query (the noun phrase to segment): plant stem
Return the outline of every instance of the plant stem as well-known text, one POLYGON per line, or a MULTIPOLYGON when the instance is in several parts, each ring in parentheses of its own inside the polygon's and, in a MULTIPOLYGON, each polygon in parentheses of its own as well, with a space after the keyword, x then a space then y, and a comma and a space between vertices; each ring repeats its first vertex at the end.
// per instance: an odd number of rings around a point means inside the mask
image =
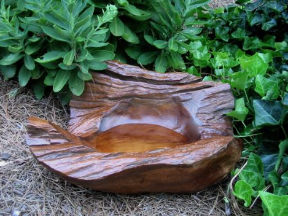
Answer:
POLYGON ((287 134, 282 124, 281 127, 281 128, 284 134, 286 139, 288 138, 287 134))

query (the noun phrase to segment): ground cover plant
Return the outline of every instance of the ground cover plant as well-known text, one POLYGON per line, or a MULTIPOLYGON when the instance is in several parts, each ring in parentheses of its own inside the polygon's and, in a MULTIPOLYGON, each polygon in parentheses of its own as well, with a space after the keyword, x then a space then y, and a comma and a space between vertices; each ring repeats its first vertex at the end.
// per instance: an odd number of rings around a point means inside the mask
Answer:
POLYGON ((233 118, 235 136, 243 139, 246 146, 242 156, 248 158, 246 166, 233 172, 239 177, 234 187, 234 195, 248 207, 253 205, 255 201, 261 200, 265 215, 288 215, 288 154, 287 122, 288 90, 287 82, 288 78, 288 35, 286 31, 288 27, 287 0, 274 1, 270 0, 238 0, 236 5, 213 9, 208 6, 209 0, 142 0, 78 1, 66 0, 26 0, 7 0, 1 1, 0 20, 0 70, 6 79, 17 78, 21 86, 31 85, 37 98, 41 98, 45 92, 53 90, 67 104, 71 94, 80 95, 84 89, 84 82, 91 79, 90 70, 103 70, 106 66, 105 61, 115 59, 132 64, 137 64, 162 73, 173 70, 180 70, 202 77, 206 80, 219 80, 230 84, 235 98, 235 110, 227 114, 233 118))

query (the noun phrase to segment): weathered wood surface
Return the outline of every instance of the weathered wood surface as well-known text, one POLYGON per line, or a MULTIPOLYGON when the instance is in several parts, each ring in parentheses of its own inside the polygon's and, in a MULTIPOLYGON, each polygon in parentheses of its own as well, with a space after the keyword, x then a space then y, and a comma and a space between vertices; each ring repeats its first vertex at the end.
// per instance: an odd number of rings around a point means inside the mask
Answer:
POLYGON ((64 130, 52 123, 36 118, 30 118, 27 126, 28 132, 27 143, 37 160, 54 172, 73 183, 101 191, 128 194, 147 192, 160 192, 183 193, 199 191, 223 179, 233 168, 240 156, 242 148, 241 142, 232 137, 232 130, 231 121, 224 115, 234 107, 234 102, 229 85, 215 82, 201 82, 200 78, 184 73, 169 73, 161 74, 141 69, 137 67, 110 61, 107 71, 99 73, 93 73, 93 81, 86 84, 84 94, 80 97, 76 97, 70 102, 71 110, 71 116, 68 131, 64 130))

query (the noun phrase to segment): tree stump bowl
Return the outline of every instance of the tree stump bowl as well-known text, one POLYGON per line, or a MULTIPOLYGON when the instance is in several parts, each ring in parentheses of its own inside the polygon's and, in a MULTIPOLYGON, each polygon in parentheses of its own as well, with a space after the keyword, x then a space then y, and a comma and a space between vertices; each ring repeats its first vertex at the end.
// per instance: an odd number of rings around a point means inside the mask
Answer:
POLYGON ((86 83, 85 90, 82 96, 73 98, 70 103, 71 112, 69 126, 67 130, 47 121, 34 117, 29 118, 27 128, 27 143, 36 159, 50 170, 68 181, 78 185, 101 191, 123 194, 131 194, 151 192, 182 193, 190 193, 202 190, 224 179, 234 167, 240 157, 243 146, 240 140, 233 138, 231 120, 224 115, 233 109, 234 101, 229 85, 215 82, 203 82, 200 78, 184 73, 171 73, 161 74, 118 62, 109 61, 107 70, 99 73, 92 73, 93 81, 86 83))

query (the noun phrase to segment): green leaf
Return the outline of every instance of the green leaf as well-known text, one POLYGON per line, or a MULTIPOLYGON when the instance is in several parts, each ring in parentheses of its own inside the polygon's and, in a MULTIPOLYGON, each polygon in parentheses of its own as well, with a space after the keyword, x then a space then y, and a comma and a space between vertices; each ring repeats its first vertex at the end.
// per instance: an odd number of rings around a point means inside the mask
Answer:
POLYGON ((97 62, 93 60, 94 61, 87 61, 88 64, 90 69, 95 70, 103 70, 107 68, 108 66, 106 63, 102 62, 97 62))
POLYGON ((178 50, 178 45, 175 39, 174 38, 173 36, 172 38, 170 38, 168 42, 168 46, 169 50, 177 52, 178 50))
POLYGON ((240 179, 244 181, 252 187, 256 189, 257 190, 262 190, 265 186, 265 182, 264 175, 263 177, 264 171, 263 164, 260 157, 257 155, 253 153, 250 154, 250 155, 246 166, 239 175, 240 179))
POLYGON ((244 39, 246 34, 244 29, 240 28, 236 28, 238 29, 231 34, 232 38, 240 39, 244 39))
POLYGON ((69 87, 71 91, 74 95, 79 96, 83 93, 84 89, 84 81, 78 77, 78 74, 74 71, 71 75, 69 79, 69 87))
POLYGON ((24 55, 19 53, 11 53, 3 57, 0 61, 0 65, 5 66, 14 64, 16 62, 22 58, 23 58, 24 55))
POLYGON ((259 193, 261 199, 263 203, 266 207, 268 212, 268 215, 273 216, 287 216, 288 214, 288 195, 278 196, 267 192, 261 191, 259 193))
POLYGON ((53 86, 55 78, 56 77, 49 74, 47 75, 46 76, 44 80, 44 84, 48 86, 53 86))
POLYGON ((255 113, 255 126, 272 125, 279 125, 281 121, 281 119, 283 115, 284 110, 280 102, 276 101, 257 100, 253 100, 253 106, 255 113))
POLYGON ((216 27, 215 30, 216 37, 222 39, 224 41, 228 42, 229 40, 229 36, 228 31, 229 33, 229 28, 227 27, 216 27))
POLYGON ((275 46, 276 50, 283 50, 287 48, 287 42, 285 41, 281 42, 275 42, 275 46))
POLYGON ((62 89, 65 85, 69 79, 71 75, 71 71, 61 69, 58 71, 53 84, 53 90, 54 92, 58 92, 62 90, 62 89))
POLYGON ((231 75, 231 86, 241 90, 245 90, 246 88, 247 81, 248 77, 249 74, 244 72, 237 72, 239 73, 235 73, 231 75))
POLYGON ((166 56, 165 51, 162 51, 160 55, 156 58, 155 63, 155 69, 157 72, 161 72, 164 73, 167 69, 168 65, 166 56))
POLYGON ((126 49, 125 50, 126 54, 131 58, 135 60, 137 60, 139 57, 143 52, 143 51, 140 46, 134 45, 136 46, 132 46, 126 49))
POLYGON ((35 95, 38 100, 39 100, 44 96, 45 88, 45 87, 42 82, 40 82, 40 81, 32 85, 33 86, 33 90, 35 95))
POLYGON ((272 19, 264 23, 263 22, 262 29, 266 31, 267 31, 276 26, 277 24, 276 20, 273 18, 272 19))
POLYGON ((25 55, 24 58, 24 63, 27 69, 32 70, 36 69, 35 68, 35 62, 33 58, 29 55, 25 55))
POLYGON ((124 28, 125 30, 124 23, 117 17, 115 17, 112 22, 111 22, 109 26, 111 33, 115 36, 122 36, 124 33, 124 28))
POLYGON ((39 58, 35 59, 36 62, 41 63, 49 63, 59 59, 63 57, 63 54, 65 54, 64 52, 56 51, 53 51, 49 52, 45 54, 39 58))
POLYGON ((140 41, 136 34, 130 30, 130 28, 125 25, 124 30, 124 34, 122 35, 123 39, 124 39, 129 42, 133 44, 139 44, 140 42, 140 41))
POLYGON ((79 73, 77 73, 80 79, 82 79, 84 81, 88 81, 92 79, 92 77, 90 73, 88 72, 89 73, 84 73, 80 71, 77 72, 79 73))
POLYGON ((159 49, 165 49, 167 46, 167 42, 163 40, 155 40, 157 41, 153 41, 155 42, 153 43, 155 47, 157 47, 159 49))
POLYGON ((107 50, 96 50, 95 52, 91 52, 91 54, 94 58, 94 61, 99 62, 107 61, 108 60, 112 60, 115 56, 116 55, 112 52, 107 50))
POLYGON ((284 97, 282 101, 283 105, 288 106, 288 93, 286 92, 285 91, 284 97))
POLYGON ((193 75, 201 77, 201 74, 200 74, 195 66, 191 66, 187 71, 188 73, 193 75))
POLYGON ((271 94, 270 99, 277 99, 279 96, 280 95, 279 88, 278 84, 279 82, 273 80, 265 77, 261 75, 257 75, 255 81, 256 87, 255 85, 255 90, 260 96, 264 97, 268 92, 270 89, 272 92, 272 96, 271 94))
POLYGON ((237 99, 235 105, 236 103, 235 108, 235 110, 228 113, 227 114, 227 115, 235 118, 241 121, 244 121, 246 117, 249 112, 249 111, 246 107, 245 105, 244 98, 239 98, 241 99, 237 99))
POLYGON ((243 56, 239 58, 241 68, 247 71, 248 72, 250 77, 254 77, 258 75, 264 75, 266 72, 268 68, 268 63, 265 62, 261 56, 257 53, 252 56, 243 56))
POLYGON ((75 55, 75 51, 74 49, 66 53, 65 57, 64 55, 63 63, 68 66, 70 66, 73 62, 75 55))
POLYGON ((182 57, 179 53, 173 52, 172 51, 169 57, 168 55, 168 61, 170 66, 171 66, 175 69, 183 70, 184 71, 186 70, 186 66, 184 61, 182 57))
POLYGON ((31 55, 35 53, 40 50, 43 46, 44 41, 39 41, 34 43, 30 43, 26 46, 25 51, 25 52, 27 55, 31 55))
POLYGON ((235 184, 235 186, 233 194, 237 197, 245 201, 245 202, 244 206, 246 207, 250 206, 252 199, 251 197, 253 193, 253 190, 251 186, 244 181, 242 179, 235 184))
POLYGON ((195 27, 190 27, 188 28, 187 28, 181 31, 181 33, 187 35, 185 34, 192 35, 196 35, 200 33, 201 33, 202 29, 203 28, 195 27))
POLYGON ((50 36, 51 38, 56 40, 65 42, 69 43, 72 41, 67 36, 70 34, 66 31, 62 30, 58 28, 56 31, 55 27, 56 27, 54 24, 54 28, 49 27, 45 26, 42 27, 42 29, 46 35, 50 36))
POLYGON ((18 79, 19 81, 20 86, 22 87, 26 86, 29 81, 31 77, 31 71, 28 70, 25 66, 24 64, 19 71, 18 79))
POLYGON ((137 61, 138 63, 139 64, 144 65, 151 64, 156 59, 156 55, 159 53, 157 51, 153 51, 151 52, 147 52, 140 55, 137 61))
POLYGON ((8 79, 14 77, 16 73, 16 64, 12 64, 14 65, 1 66, 0 64, 0 70, 3 75, 4 75, 5 79, 8 79))
POLYGON ((279 152, 277 160, 275 167, 275 171, 278 171, 279 168, 281 163, 282 158, 286 150, 288 150, 288 139, 287 139, 283 141, 279 144, 279 152))

